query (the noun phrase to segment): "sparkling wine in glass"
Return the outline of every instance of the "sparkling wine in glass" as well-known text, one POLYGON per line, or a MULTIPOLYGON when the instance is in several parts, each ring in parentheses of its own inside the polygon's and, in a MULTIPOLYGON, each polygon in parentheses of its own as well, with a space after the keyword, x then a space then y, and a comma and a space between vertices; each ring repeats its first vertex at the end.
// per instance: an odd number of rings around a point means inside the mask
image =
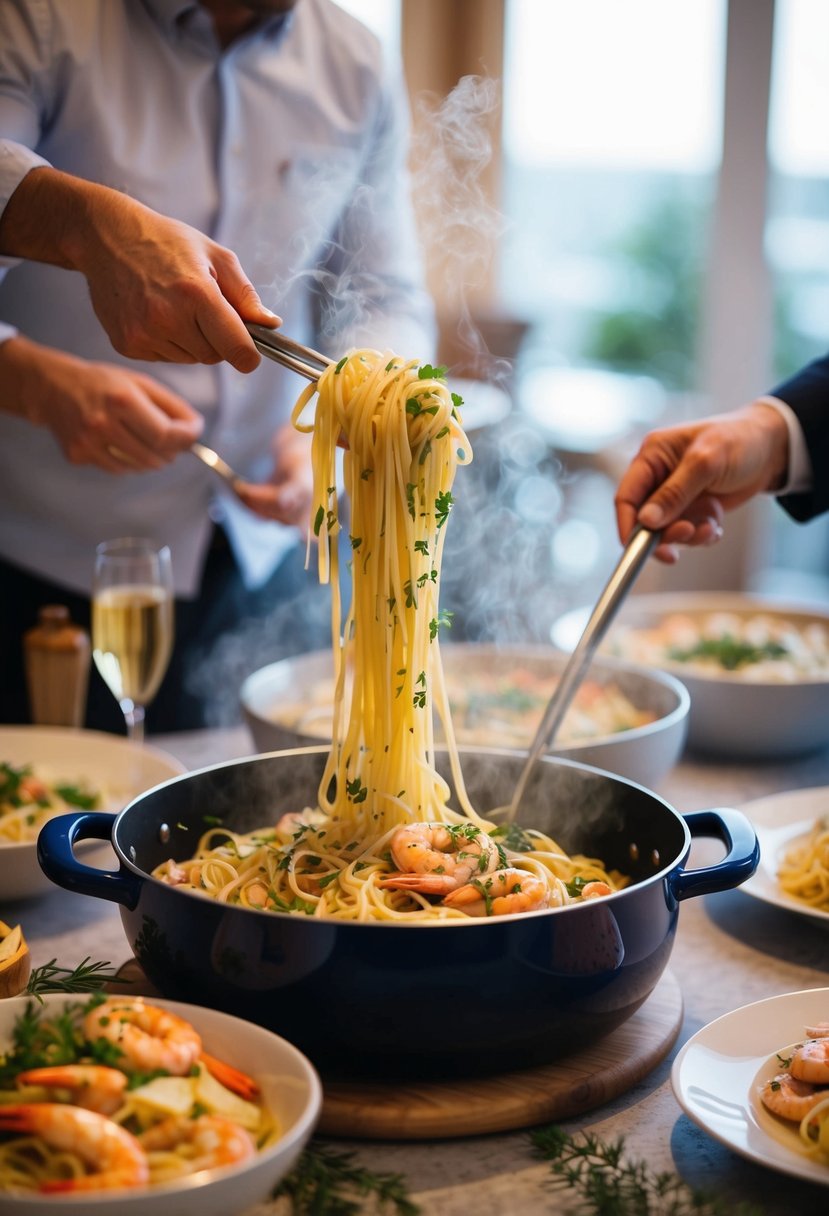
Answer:
POLYGON ((103 679, 118 701, 125 716, 128 738, 143 741, 145 709, 156 693, 169 663, 173 643, 174 623, 170 549, 145 538, 123 538, 103 542, 97 546, 92 598, 92 641, 94 662, 103 679))

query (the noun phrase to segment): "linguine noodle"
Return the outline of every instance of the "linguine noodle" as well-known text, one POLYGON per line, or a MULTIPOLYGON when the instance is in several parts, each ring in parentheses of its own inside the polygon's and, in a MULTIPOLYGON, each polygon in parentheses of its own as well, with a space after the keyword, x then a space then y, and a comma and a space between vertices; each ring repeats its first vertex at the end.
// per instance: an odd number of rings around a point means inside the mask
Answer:
POLYGON ((278 825, 242 836, 216 826, 204 834, 193 859, 160 865, 155 876, 219 900, 256 908, 354 920, 416 921, 467 918, 467 913, 417 889, 398 890, 382 885, 397 868, 391 855, 396 831, 408 824, 447 825, 461 857, 465 846, 491 834, 499 849, 501 865, 544 880, 549 907, 577 900, 584 884, 593 880, 617 886, 624 881, 590 859, 571 857, 542 833, 511 828, 504 836, 472 808, 463 781, 441 665, 439 634, 451 621, 438 607, 441 561, 456 469, 472 460, 470 446, 461 424, 461 399, 449 390, 442 370, 371 350, 356 350, 332 366, 301 394, 293 413, 294 426, 311 434, 314 495, 312 520, 320 582, 331 584, 334 672, 333 739, 314 808, 283 817, 278 825), (341 436, 346 446, 343 461, 344 491, 350 505, 351 602, 343 624, 337 540, 342 527, 337 480, 337 449, 341 436), (450 788, 435 766, 434 709, 442 722, 459 811, 449 807, 450 788), (317 396, 313 421, 304 421, 305 409, 317 396))

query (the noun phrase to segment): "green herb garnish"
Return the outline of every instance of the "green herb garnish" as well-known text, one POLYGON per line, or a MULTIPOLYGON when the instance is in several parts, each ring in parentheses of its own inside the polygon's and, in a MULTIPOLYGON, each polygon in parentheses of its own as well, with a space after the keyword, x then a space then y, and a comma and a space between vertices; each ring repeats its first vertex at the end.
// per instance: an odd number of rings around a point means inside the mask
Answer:
POLYGON ((534 848, 533 841, 526 831, 512 821, 511 823, 496 827, 489 833, 490 837, 498 841, 507 849, 513 852, 531 852, 534 848))
POLYGON ((359 1164, 353 1152, 342 1152, 325 1145, 313 1143, 302 1154, 296 1167, 279 1185, 274 1192, 274 1199, 284 1195, 290 1199, 294 1216, 357 1216, 367 1208, 364 1200, 373 1199, 373 1210, 380 1212, 396 1212, 398 1216, 417 1216, 421 1209, 409 1198, 403 1176, 391 1173, 376 1173, 359 1164))
POLYGON ((418 378, 422 380, 432 379, 445 380, 448 368, 445 366, 434 366, 426 364, 418 369, 418 378))
POLYGON ((71 993, 84 993, 100 991, 108 981, 116 976, 116 971, 108 961, 91 963, 88 956, 74 970, 58 966, 55 959, 32 970, 25 992, 40 999, 41 994, 54 992, 71 993))
POLYGON ((688 648, 670 647, 667 652, 670 659, 680 662, 686 662, 698 659, 712 659, 728 672, 768 659, 776 659, 784 657, 789 653, 786 647, 776 642, 770 641, 758 646, 737 639, 727 634, 715 639, 701 639, 694 645, 688 648))
POLYGON ((530 1140, 537 1155, 550 1163, 555 1189, 577 1191, 582 1201, 581 1212, 586 1216, 731 1216, 760 1216, 760 1208, 743 1202, 735 1203, 726 1196, 715 1196, 693 1189, 676 1174, 655 1172, 642 1160, 624 1160, 624 1138, 605 1143, 590 1133, 579 1133, 578 1137, 570 1137, 556 1124, 531 1133, 530 1140))

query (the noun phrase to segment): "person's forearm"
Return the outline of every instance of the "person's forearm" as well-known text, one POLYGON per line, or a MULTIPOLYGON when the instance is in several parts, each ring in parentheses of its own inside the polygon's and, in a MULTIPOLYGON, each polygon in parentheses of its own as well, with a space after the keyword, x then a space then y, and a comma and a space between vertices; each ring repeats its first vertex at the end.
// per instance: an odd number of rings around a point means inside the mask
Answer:
POLYGON ((0 410, 39 426, 43 424, 42 406, 50 376, 50 369, 55 362, 70 363, 75 361, 72 356, 45 347, 22 336, 18 335, 0 343, 0 379, 3 385, 3 391, 0 395, 0 410))
POLYGON ((32 169, 21 181, 11 196, 0 218, 0 254, 42 262, 70 269, 81 269, 83 238, 91 225, 94 206, 117 192, 45 166, 32 169))

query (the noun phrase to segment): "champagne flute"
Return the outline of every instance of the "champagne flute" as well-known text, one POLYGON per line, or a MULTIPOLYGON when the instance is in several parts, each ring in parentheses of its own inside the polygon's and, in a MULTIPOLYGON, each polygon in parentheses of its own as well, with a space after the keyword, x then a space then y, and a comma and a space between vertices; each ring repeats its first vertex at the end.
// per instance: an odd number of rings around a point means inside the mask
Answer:
POLYGON ((145 709, 156 693, 169 663, 173 644, 174 622, 170 549, 145 538, 121 538, 103 542, 97 546, 92 595, 92 641, 94 662, 103 679, 120 704, 126 722, 128 738, 143 742, 145 709))

